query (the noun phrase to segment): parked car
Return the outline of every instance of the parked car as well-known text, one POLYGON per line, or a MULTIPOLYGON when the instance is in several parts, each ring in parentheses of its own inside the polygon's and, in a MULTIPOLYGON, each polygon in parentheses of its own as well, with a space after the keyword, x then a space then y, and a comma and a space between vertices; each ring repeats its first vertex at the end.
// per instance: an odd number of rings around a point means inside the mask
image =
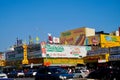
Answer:
POLYGON ((102 80, 119 80, 120 76, 119 78, 120 74, 120 72, 117 70, 116 69, 104 68, 105 69, 100 69, 92 71, 86 78, 90 78, 102 80))
POLYGON ((24 77, 25 75, 23 71, 24 70, 18 70, 17 73, 17 77, 24 77))
POLYGON ((16 78, 17 76, 17 71, 15 70, 12 71, 7 73, 8 78, 16 78))
POLYGON ((12 71, 7 74, 9 78, 12 78, 21 77, 25 76, 24 72, 21 70, 14 70, 12 71))
POLYGON ((54 67, 50 66, 47 67, 43 66, 45 67, 41 67, 37 72, 35 76, 35 80, 59 80, 72 79, 74 75, 75 74, 70 73, 72 74, 69 74, 68 71, 62 68, 58 67, 54 67))
POLYGON ((27 70, 29 71, 25 73, 25 77, 32 77, 36 75, 37 71, 36 69, 29 69, 31 70, 27 70))
POLYGON ((0 72, 0 79, 3 78, 1 79, 5 78, 8 78, 7 74, 6 74, 1 71, 0 72))
POLYGON ((84 78, 88 75, 88 71, 87 70, 75 69, 73 73, 74 74, 74 78, 84 78))

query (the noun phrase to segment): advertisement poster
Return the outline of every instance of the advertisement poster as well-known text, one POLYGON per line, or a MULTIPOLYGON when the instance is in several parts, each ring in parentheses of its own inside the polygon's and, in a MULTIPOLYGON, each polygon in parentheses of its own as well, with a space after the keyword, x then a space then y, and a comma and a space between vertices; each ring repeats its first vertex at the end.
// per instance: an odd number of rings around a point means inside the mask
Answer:
POLYGON ((78 29, 66 31, 67 32, 62 32, 60 38, 60 43, 63 44, 77 45, 84 45, 85 37, 86 39, 85 34, 85 28, 78 28, 78 29))
POLYGON ((42 53, 42 56, 45 57, 63 57, 66 58, 64 57, 73 58, 79 58, 83 57, 87 55, 87 51, 92 49, 90 48, 92 47, 84 46, 74 46, 60 45, 50 44, 46 44, 45 49, 43 49, 47 51, 43 51, 46 53, 42 53))
POLYGON ((100 44, 101 42, 101 47, 111 47, 120 46, 120 36, 113 36, 101 34, 100 37, 101 39, 100 44))
POLYGON ((86 41, 85 45, 99 45, 100 41, 100 37, 98 36, 89 36, 91 37, 87 37, 85 43, 86 41))

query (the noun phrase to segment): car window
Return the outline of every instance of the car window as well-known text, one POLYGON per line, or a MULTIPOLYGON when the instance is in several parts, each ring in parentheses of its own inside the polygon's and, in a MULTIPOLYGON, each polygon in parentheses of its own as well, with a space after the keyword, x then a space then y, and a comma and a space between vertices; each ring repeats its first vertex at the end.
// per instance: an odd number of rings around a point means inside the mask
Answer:
POLYGON ((47 74, 48 73, 46 69, 47 68, 40 68, 38 72, 38 73, 43 74, 47 74))
POLYGON ((1 74, 3 72, 1 71, 0 71, 1 74))
POLYGON ((67 70, 65 71, 66 70, 58 67, 48 67, 50 68, 46 71, 53 73, 52 74, 65 73, 67 73, 67 70))
POLYGON ((29 70, 29 72, 33 72, 33 70, 29 70))
POLYGON ((75 69, 76 74, 77 73, 81 73, 80 69, 75 69))
POLYGON ((16 71, 12 71, 9 73, 18 73, 16 71))
POLYGON ((60 73, 67 73, 67 70, 61 68, 57 68, 57 72, 60 73))

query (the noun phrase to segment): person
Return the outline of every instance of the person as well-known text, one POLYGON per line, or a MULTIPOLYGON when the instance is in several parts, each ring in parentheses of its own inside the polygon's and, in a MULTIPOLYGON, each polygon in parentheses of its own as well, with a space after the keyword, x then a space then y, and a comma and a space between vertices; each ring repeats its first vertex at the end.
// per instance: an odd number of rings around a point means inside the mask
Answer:
POLYGON ((27 73, 29 71, 26 69, 24 69, 24 73, 27 73))
POLYGON ((75 68, 72 68, 72 72, 74 73, 75 72, 75 68))
POLYGON ((71 68, 68 68, 68 73, 72 73, 72 72, 71 68))

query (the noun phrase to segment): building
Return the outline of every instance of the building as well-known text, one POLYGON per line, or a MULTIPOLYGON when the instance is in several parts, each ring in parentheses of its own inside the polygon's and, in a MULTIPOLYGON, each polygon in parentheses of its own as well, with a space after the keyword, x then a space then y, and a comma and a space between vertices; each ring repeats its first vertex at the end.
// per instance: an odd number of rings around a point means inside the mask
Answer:
MULTIPOLYGON (((42 64, 46 65, 50 64, 48 65, 55 66, 74 66, 78 64, 82 64, 84 63, 82 57, 85 57, 87 53, 88 50, 91 50, 91 47, 89 46, 79 46, 67 45, 53 44, 49 44, 45 42, 42 42, 38 44, 33 44, 27 45, 27 56, 28 64, 26 65, 31 65, 31 64, 35 65, 39 64, 37 65, 42 65, 42 64)), ((15 48, 14 46, 14 51, 10 51, 6 52, 6 64, 7 66, 14 65, 19 65, 19 64, 23 65, 22 62, 24 58, 24 51, 23 46, 16 46, 15 48)))
MULTIPOLYGON (((42 42, 40 43, 35 43, 27 44, 27 48, 25 51, 23 48, 23 43, 22 45, 18 45, 14 47, 14 50, 6 52, 6 64, 7 66, 12 65, 25 65, 21 63, 23 61, 25 56, 27 55, 27 58, 26 58, 28 61, 27 65, 33 66, 36 65, 43 65, 60 66, 74 66, 77 64, 85 64, 83 63, 90 64, 94 64, 114 62, 118 61, 120 57, 119 56, 120 38, 120 36, 111 35, 108 33, 104 33, 104 31, 96 32, 95 33, 95 29, 83 27, 81 28, 79 28, 71 30, 66 31, 61 33, 60 38, 60 44, 58 44, 59 40, 58 38, 57 40, 57 44, 51 43, 42 42), (24 51, 28 53, 25 55, 24 51)), ((51 41, 52 40, 53 40, 51 36, 49 36, 51 41)))
POLYGON ((5 57, 4 52, 0 52, 0 67, 5 66, 5 57))

